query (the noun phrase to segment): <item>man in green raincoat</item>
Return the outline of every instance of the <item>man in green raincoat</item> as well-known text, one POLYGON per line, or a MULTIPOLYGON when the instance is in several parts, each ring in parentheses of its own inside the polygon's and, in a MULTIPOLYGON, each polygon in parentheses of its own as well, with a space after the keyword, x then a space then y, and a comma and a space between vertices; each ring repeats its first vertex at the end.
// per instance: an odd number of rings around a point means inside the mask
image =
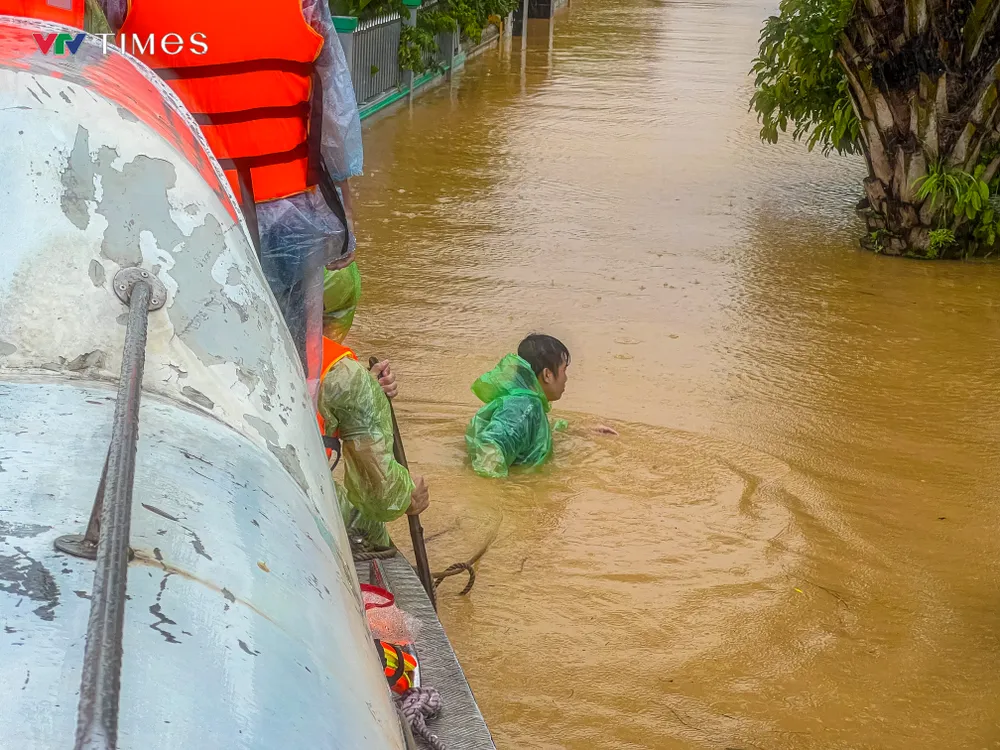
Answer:
POLYGON ((342 515, 350 537, 359 540, 364 548, 386 548, 393 545, 385 525, 405 513, 416 516, 429 506, 429 493, 423 477, 411 477, 409 471, 394 459, 392 422, 389 401, 398 391, 388 361, 379 362, 370 369, 358 361, 354 352, 340 344, 350 329, 360 294, 360 277, 356 265, 352 264, 348 268, 326 274, 324 301, 324 365, 319 390, 318 407, 323 435, 339 439, 344 463, 344 483, 335 482, 342 515))
POLYGON ((467 427, 466 444, 476 474, 488 477, 506 477, 511 465, 537 466, 547 461, 552 449, 551 429, 547 417, 551 402, 558 400, 565 390, 570 355, 566 346, 552 336, 532 333, 520 343, 517 354, 507 354, 494 369, 480 377, 472 386, 473 393, 484 403, 467 427))

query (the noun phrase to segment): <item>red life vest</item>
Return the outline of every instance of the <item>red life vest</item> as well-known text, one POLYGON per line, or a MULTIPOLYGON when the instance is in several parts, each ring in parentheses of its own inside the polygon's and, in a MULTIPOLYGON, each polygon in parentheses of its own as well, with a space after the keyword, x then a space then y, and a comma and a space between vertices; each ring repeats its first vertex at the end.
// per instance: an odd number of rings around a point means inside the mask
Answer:
MULTIPOLYGON (((320 379, 320 389, 324 379, 333 366, 346 357, 358 361, 357 355, 351 349, 323 336, 323 355, 320 379)), ((324 437, 339 438, 339 432, 331 436, 326 435, 325 422, 321 414, 317 411, 317 418, 321 433, 324 437)), ((326 451, 328 459, 332 456, 332 449, 328 447, 326 451)))
POLYGON ((0 15, 6 15, 31 18, 63 24, 83 30, 85 23, 85 0, 0 0, 0 15))
POLYGON ((323 37, 305 21, 300 0, 272 0, 248 3, 244 0, 129 0, 129 9, 118 38, 124 48, 153 69, 167 82, 200 124, 213 153, 221 163, 241 204, 243 200, 240 176, 255 202, 269 201, 303 192, 318 184, 315 163, 318 158, 318 143, 310 144, 311 121, 318 134, 319 107, 311 107, 314 66, 324 43, 323 37), (136 35, 144 48, 151 34, 155 43, 145 52, 135 46, 136 35))

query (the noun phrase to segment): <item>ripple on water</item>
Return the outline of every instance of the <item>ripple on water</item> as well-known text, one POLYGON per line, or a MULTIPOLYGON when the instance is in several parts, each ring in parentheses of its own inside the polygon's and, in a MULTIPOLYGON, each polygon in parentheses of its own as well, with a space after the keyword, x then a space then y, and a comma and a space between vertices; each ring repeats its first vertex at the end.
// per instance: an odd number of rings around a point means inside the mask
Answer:
POLYGON ((478 696, 487 701, 502 698, 506 706, 503 730, 527 738, 545 722, 582 741, 594 730, 586 712, 611 713, 610 704, 619 705, 624 684, 648 705, 666 710, 667 698, 645 694, 646 687, 717 649, 727 628, 720 618, 736 623, 766 619, 787 595, 789 571, 795 569, 799 533, 780 493, 790 469, 775 458, 742 446, 640 424, 612 422, 620 437, 603 437, 590 432, 591 417, 569 413, 570 429, 555 436, 555 460, 541 472, 517 473, 504 482, 479 479, 464 466, 464 446, 460 439, 467 410, 442 403, 409 404, 402 413, 410 458, 429 478, 434 503, 423 523, 428 534, 448 530, 431 541, 430 557, 441 564, 466 557, 501 522, 498 538, 481 562, 474 601, 458 600, 444 586, 442 611, 460 652, 473 648, 478 656, 468 667, 478 696), (556 717, 549 710, 552 696, 564 696, 575 685, 591 698, 562 703, 556 717), (511 686, 531 684, 531 693, 517 695, 511 686), (722 612, 716 603, 722 596, 728 604, 722 612), (481 642, 484 633, 497 640, 481 642))

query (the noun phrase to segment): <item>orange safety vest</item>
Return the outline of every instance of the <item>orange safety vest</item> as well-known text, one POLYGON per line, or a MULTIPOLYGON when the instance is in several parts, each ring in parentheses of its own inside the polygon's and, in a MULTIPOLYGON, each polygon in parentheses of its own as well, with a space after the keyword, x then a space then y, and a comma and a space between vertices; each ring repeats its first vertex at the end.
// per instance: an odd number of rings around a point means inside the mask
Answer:
MULTIPOLYGON (((323 336, 323 356, 320 380, 320 388, 323 380, 333 366, 346 357, 358 361, 357 355, 351 349, 323 336)), ((318 411, 317 416, 321 434, 327 443, 327 438, 332 438, 335 442, 339 435, 327 436, 325 428, 325 421, 318 411)), ((333 448, 328 446, 326 451, 328 459, 332 456, 333 448)))
POLYGON ((76 28, 83 29, 85 24, 85 0, 0 0, 0 15, 6 15, 31 18, 63 24, 76 28))
POLYGON ((321 120, 321 86, 313 95, 315 64, 325 40, 304 20, 301 0, 272 0, 248 3, 244 0, 129 0, 129 9, 118 38, 124 47, 163 77, 200 124, 212 151, 223 167, 240 203, 246 204, 241 183, 257 203, 299 194, 319 184, 319 149, 318 136, 321 120), (150 34, 154 41, 153 49, 145 51, 150 34), (142 50, 134 42, 138 36, 142 50))

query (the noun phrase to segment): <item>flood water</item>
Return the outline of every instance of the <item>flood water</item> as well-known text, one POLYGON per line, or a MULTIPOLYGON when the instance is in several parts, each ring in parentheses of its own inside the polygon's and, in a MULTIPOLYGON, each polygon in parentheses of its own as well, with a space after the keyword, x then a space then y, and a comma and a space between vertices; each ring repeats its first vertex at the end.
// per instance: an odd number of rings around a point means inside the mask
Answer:
MULTIPOLYGON (((365 126, 366 174, 358 183, 358 215, 364 294, 351 341, 363 352, 391 356, 402 381, 398 407, 410 463, 431 485, 432 506, 423 518, 434 568, 467 558, 497 529, 469 597, 454 578, 440 588, 441 614, 500 749, 562 748, 878 749, 1000 748, 1000 502, 1000 363, 1000 267, 888 260, 856 249, 861 226, 852 213, 865 172, 860 160, 822 157, 794 144, 762 146, 748 103, 753 83, 747 77, 760 25, 778 4, 761 0, 574 0, 553 23, 532 22, 525 58, 515 37, 511 54, 493 52, 471 62, 453 82, 365 126), (469 385, 532 330, 565 340, 573 356, 567 393, 552 412, 571 423, 555 440, 555 459, 544 471, 497 482, 476 477, 467 466, 462 433, 477 404, 469 385), (618 438, 592 434, 595 423, 613 426, 618 438)), ((403 545, 406 524, 393 528, 403 545)))

